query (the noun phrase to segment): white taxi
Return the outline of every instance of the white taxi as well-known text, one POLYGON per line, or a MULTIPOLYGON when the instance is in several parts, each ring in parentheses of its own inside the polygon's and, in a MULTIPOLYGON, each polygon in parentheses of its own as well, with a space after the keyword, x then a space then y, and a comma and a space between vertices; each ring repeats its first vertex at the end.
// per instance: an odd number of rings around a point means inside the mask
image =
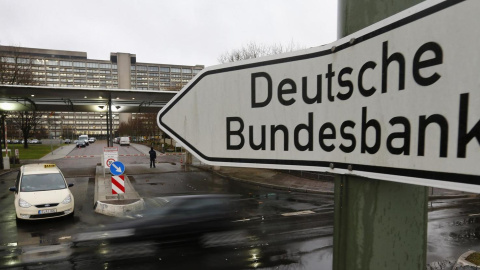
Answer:
POLYGON ((74 198, 69 189, 74 184, 67 184, 65 178, 59 168, 54 164, 30 164, 21 166, 15 182, 15 186, 10 188, 10 191, 13 191, 15 195, 14 205, 15 205, 17 219, 28 220, 45 219, 69 215, 73 216, 74 212, 74 198))

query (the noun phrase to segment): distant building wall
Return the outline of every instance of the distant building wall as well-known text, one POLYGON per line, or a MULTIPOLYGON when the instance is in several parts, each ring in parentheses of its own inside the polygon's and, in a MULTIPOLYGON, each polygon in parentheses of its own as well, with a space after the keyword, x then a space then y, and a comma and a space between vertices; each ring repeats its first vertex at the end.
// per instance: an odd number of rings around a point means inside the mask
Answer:
MULTIPOLYGON (((178 91, 203 69, 204 65, 194 65, 196 66, 150 63, 137 63, 135 54, 125 53, 110 53, 110 60, 87 59, 87 52, 4 46, 0 46, 1 60, 11 64, 14 60, 10 55, 14 52, 20 53, 19 64, 31 66, 32 74, 34 83, 41 86, 87 88, 152 90, 156 91, 178 91)), ((74 138, 81 134, 102 138, 106 137, 106 108, 102 111, 94 112, 48 112, 42 124, 36 128, 45 129, 51 136, 70 138, 74 138), (48 123, 56 123, 54 126, 48 123)), ((133 115, 120 113, 118 117, 113 118, 113 129, 116 130, 121 122, 127 122, 133 115)), ((18 137, 20 133, 12 130, 9 136, 18 137)), ((117 108, 112 108, 115 116, 117 108)))

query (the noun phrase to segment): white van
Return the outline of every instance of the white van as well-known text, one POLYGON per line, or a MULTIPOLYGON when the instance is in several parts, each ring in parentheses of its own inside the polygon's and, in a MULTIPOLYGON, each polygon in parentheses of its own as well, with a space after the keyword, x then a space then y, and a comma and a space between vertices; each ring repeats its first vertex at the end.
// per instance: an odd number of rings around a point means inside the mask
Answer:
POLYGON ((120 139, 119 143, 121 146, 124 145, 130 145, 130 138, 128 137, 120 137, 120 139))

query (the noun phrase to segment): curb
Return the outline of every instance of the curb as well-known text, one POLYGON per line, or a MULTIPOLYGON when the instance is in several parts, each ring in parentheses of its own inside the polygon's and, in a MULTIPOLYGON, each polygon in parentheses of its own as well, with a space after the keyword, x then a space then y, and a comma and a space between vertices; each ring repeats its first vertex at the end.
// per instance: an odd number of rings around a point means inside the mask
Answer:
POLYGON ((12 169, 4 170, 0 171, 0 176, 3 176, 4 175, 12 172, 19 171, 19 168, 14 168, 16 169, 12 169))
MULTIPOLYGON (((248 180, 243 179, 230 176, 214 170, 210 168, 206 168, 202 166, 190 165, 191 166, 205 171, 209 171, 218 175, 222 177, 236 181, 247 183, 260 186, 276 189, 283 190, 293 191, 307 193, 321 194, 328 195, 334 195, 334 191, 317 190, 301 188, 291 187, 278 185, 270 184, 248 180)), ((464 194, 460 195, 437 195, 429 196, 428 200, 430 201, 440 199, 455 199, 468 198, 472 196, 468 194, 464 194)))
POLYGON ((144 209, 145 207, 145 203, 142 197, 136 201, 131 203, 125 204, 111 204, 106 202, 98 201, 94 204, 94 209, 96 213, 103 214, 109 216, 120 217, 124 217, 131 212, 139 211, 144 209))
POLYGON ((195 167, 202 170, 207 170, 212 172, 222 177, 236 181, 247 183, 260 186, 276 189, 283 190, 299 192, 306 193, 319 194, 330 195, 334 195, 334 191, 327 191, 308 189, 302 188, 290 187, 278 185, 264 183, 253 181, 243 179, 230 176, 221 173, 213 170, 212 169, 208 169, 201 167, 190 165, 191 166, 195 167))
POLYGON ((456 199, 472 197, 472 195, 468 195, 466 194, 464 195, 435 195, 429 196, 429 200, 446 199, 456 199))
POLYGON ((473 250, 469 250, 461 255, 456 262, 452 269, 455 270, 461 270, 466 269, 464 270, 471 269, 479 269, 479 267, 465 259, 471 254, 477 252, 473 250))

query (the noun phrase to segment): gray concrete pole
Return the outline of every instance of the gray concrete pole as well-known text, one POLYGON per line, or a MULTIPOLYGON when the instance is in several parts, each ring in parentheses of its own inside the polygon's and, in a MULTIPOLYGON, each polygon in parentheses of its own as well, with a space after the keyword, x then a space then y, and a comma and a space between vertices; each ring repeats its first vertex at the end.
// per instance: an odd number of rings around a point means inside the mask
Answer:
POLYGON ((113 136, 114 138, 113 131, 113 122, 112 109, 112 105, 111 94, 109 94, 108 107, 108 116, 110 124, 110 135, 108 139, 108 145, 109 147, 113 147, 113 136))
MULTIPOLYGON (((425 270, 426 256, 428 205, 428 188, 424 187, 346 175, 335 177, 335 212, 333 270, 372 269, 412 269, 425 270)), ((420 0, 338 0, 338 38, 343 37, 412 6, 422 1, 420 0)))

